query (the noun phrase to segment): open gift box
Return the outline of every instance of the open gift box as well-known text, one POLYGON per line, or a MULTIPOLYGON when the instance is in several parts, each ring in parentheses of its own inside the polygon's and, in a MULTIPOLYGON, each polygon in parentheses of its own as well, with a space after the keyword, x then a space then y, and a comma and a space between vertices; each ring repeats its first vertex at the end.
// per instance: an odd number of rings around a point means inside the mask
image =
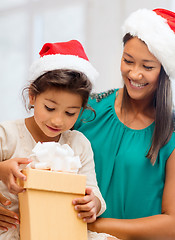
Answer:
POLYGON ((85 194, 86 180, 86 176, 69 173, 57 172, 46 170, 28 169, 24 169, 23 172, 27 177, 27 181, 20 181, 20 185, 24 187, 26 191, 19 194, 20 227, 20 240, 82 240, 87 240, 87 224, 77 217, 77 213, 74 209, 74 207, 72 204, 72 200, 85 194))

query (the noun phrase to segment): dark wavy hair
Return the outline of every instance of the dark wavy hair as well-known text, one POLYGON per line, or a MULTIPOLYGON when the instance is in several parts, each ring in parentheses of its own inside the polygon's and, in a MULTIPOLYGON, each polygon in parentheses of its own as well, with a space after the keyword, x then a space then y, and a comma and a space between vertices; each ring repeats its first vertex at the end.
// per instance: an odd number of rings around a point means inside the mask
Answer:
POLYGON ((91 110, 95 113, 94 109, 93 109, 87 104, 90 93, 92 89, 92 83, 84 73, 78 71, 63 69, 58 69, 60 70, 55 70, 49 71, 40 76, 35 80, 30 83, 29 86, 25 87, 22 92, 24 101, 26 107, 27 103, 26 99, 27 99, 26 93, 31 95, 36 96, 44 92, 49 89, 55 88, 57 89, 69 91, 76 94, 80 95, 82 98, 82 113, 85 109, 89 109, 91 110))
MULTIPOLYGON (((155 164, 159 151, 169 140, 174 130, 173 121, 173 108, 172 95, 171 84, 170 80, 163 67, 162 65, 159 77, 158 86, 156 91, 154 95, 153 104, 155 108, 155 126, 152 138, 151 146, 146 156, 146 157, 150 159, 152 164, 155 164)), ((127 91, 126 86, 124 86, 124 90, 122 102, 122 109, 126 108, 128 106, 128 102, 129 96, 127 91)), ((127 41, 128 41, 134 37, 131 34, 127 33, 123 38, 123 44, 125 45, 127 41)))

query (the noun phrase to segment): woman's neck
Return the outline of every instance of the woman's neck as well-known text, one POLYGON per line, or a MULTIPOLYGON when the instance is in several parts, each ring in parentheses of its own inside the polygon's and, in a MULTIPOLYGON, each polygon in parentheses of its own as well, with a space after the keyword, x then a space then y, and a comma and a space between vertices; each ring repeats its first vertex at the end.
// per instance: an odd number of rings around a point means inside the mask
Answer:
POLYGON ((152 103, 153 102, 148 102, 144 100, 134 100, 130 98, 128 98, 128 102, 124 104, 122 104, 123 94, 123 89, 120 89, 119 92, 118 96, 116 97, 115 104, 115 110, 119 120, 127 126, 133 129, 142 129, 147 127, 154 122, 155 118, 155 109, 152 103))

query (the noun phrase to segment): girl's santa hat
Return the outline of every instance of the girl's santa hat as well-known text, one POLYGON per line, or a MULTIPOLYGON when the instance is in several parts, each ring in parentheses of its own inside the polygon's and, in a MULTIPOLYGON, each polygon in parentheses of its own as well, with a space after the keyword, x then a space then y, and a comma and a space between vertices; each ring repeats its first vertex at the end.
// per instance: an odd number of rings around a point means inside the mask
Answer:
POLYGON ((46 72, 58 69, 67 69, 79 71, 85 74, 93 84, 98 76, 98 73, 94 67, 91 64, 80 42, 76 40, 72 40, 67 42, 49 43, 44 44, 44 45, 39 53, 40 55, 40 59, 36 60, 32 65, 30 69, 29 78, 31 80, 35 80, 46 72))
POLYGON ((123 35, 129 33, 133 36, 136 36, 147 44, 149 50, 161 63, 170 79, 175 79, 175 13, 165 9, 157 9, 153 10, 144 9, 140 9, 130 15, 125 22, 123 26, 123 35))

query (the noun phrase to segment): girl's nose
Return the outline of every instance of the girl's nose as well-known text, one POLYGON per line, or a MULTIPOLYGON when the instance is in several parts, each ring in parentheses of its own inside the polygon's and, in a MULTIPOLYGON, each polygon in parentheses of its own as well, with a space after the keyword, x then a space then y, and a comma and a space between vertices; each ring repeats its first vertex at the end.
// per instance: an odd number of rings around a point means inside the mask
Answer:
POLYGON ((51 119, 51 122, 54 127, 61 127, 63 125, 64 121, 64 119, 62 115, 61 114, 58 116, 56 116, 51 119))

